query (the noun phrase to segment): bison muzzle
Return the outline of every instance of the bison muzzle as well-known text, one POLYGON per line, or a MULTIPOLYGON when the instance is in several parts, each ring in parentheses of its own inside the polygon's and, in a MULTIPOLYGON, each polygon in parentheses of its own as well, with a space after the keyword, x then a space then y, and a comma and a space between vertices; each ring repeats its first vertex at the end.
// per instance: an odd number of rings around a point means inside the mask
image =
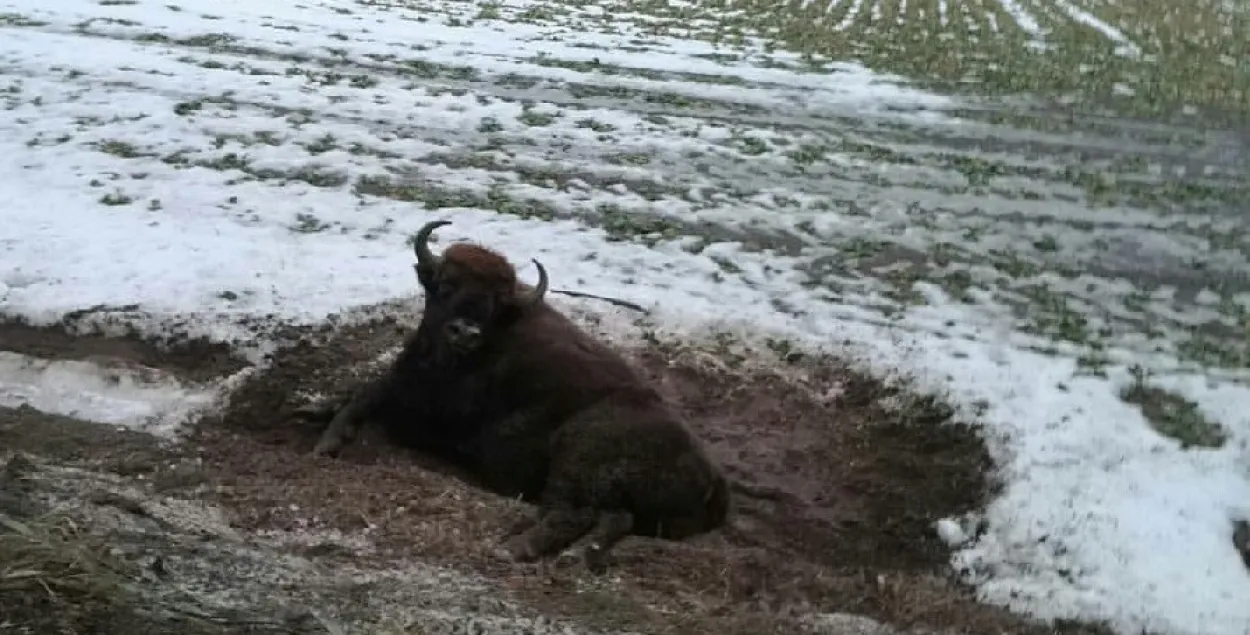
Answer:
POLYGON ((519 282, 514 267, 500 254, 479 245, 457 243, 435 256, 427 244, 432 231, 450 222, 437 220, 422 227, 415 237, 416 273, 426 299, 421 322, 383 377, 362 385, 326 428, 314 452, 333 456, 354 439, 364 421, 377 421, 395 442, 458 464, 496 493, 537 503, 538 514, 506 540, 506 552, 517 561, 533 560, 562 551, 589 534, 583 557, 592 571, 604 568, 609 548, 629 534, 679 539, 714 530, 726 523, 730 508, 728 484, 721 470, 674 408, 618 353, 585 332, 546 302, 547 272, 535 259, 539 280, 533 288, 519 282))

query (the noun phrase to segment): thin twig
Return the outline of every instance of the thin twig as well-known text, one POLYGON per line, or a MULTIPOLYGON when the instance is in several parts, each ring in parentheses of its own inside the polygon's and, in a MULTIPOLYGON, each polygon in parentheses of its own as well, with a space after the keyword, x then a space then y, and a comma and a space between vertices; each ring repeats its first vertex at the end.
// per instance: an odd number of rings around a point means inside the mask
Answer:
POLYGON ((581 292, 566 290, 551 290, 552 293, 557 293, 573 297, 596 299, 618 306, 634 310, 646 314, 650 314, 647 309, 637 304, 625 300, 581 292))
POLYGON ((799 497, 778 487, 749 483, 735 479, 730 479, 729 482, 730 489, 746 497, 763 500, 797 502, 802 502, 799 497))

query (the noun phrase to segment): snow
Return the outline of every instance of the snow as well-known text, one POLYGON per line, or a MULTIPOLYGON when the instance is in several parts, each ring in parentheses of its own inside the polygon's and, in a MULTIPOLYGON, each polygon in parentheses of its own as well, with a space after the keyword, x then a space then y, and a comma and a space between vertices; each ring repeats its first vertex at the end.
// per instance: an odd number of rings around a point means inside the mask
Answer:
POLYGON ((221 398, 217 390, 185 386, 178 380, 154 369, 108 366, 86 361, 41 359, 0 350, 0 406, 12 408, 26 405, 48 413, 74 417, 99 423, 130 427, 162 436, 171 436, 187 418, 214 405, 221 398))
MULTIPOLYGON (((223 33, 291 56, 304 55, 326 59, 328 50, 350 49, 346 60, 364 60, 369 55, 395 55, 400 42, 412 42, 416 23, 393 19, 353 21, 342 16, 328 22, 312 19, 295 11, 274 10, 272 3, 240 3, 224 14, 219 3, 208 0, 180 1, 181 11, 153 11, 144 4, 100 6, 89 0, 68 0, 48 9, 20 0, 5 4, 43 22, 59 33, 73 34, 85 19, 107 15, 108 20, 90 24, 92 32, 134 36, 158 35, 176 39, 223 33), (365 33, 353 39, 349 48, 340 38, 344 32, 365 33), (212 14, 213 20, 194 19, 199 14, 212 14)), ((530 75, 568 81, 584 81, 588 74, 567 68, 538 66, 530 60, 545 56, 580 62, 598 58, 600 63, 672 72, 721 74, 725 67, 698 55, 716 52, 712 46, 699 42, 666 38, 664 43, 672 55, 658 56, 629 51, 629 36, 565 38, 552 42, 542 27, 512 23, 506 31, 489 28, 458 28, 430 22, 419 23, 420 37, 427 47, 420 50, 420 59, 432 63, 459 66, 470 65, 488 77, 523 71, 530 75), (591 42, 596 48, 578 46, 591 42)), ((768 106, 793 103, 798 95, 820 104, 852 105, 869 111, 887 107, 940 107, 952 105, 951 99, 900 85, 900 77, 891 82, 877 82, 886 76, 859 71, 859 65, 843 64, 833 67, 846 72, 823 75, 801 75, 778 69, 740 65, 733 72, 743 80, 778 85, 767 92, 748 87, 621 77, 596 80, 618 86, 706 97, 726 96, 742 102, 768 106)), ((54 55, 56 51, 45 51, 43 57, 54 55)))
MULTIPOLYGON (((994 527, 976 544, 958 554, 955 566, 973 569, 983 597, 1021 597, 1020 606, 1045 614, 1055 605, 1102 611, 1114 605, 1110 618, 1120 629, 1167 633, 1244 633, 1250 619, 1244 599, 1249 591, 1247 576, 1231 546, 1229 516, 1250 513, 1250 484, 1245 476, 1247 411, 1221 420, 1243 433, 1235 447, 1210 453, 1180 452, 1176 443, 1152 433, 1138 413, 1127 410, 1103 380, 1088 378, 1073 381, 1061 364, 1042 364, 1032 367, 1006 364, 1016 370, 979 378, 989 391, 1032 393, 1031 398, 1000 400, 999 429, 1014 439, 1016 458, 1010 470, 1009 493, 991 506, 988 515, 994 527), (1070 391, 1060 400, 1052 387, 1066 381, 1070 391)), ((1182 391, 1191 396, 1206 392, 1204 403, 1229 405, 1245 398, 1191 381, 1182 391)), ((1112 383, 1128 384, 1127 376, 1112 383)))
POLYGON ((1035 17, 1031 14, 1015 0, 995 0, 1000 8, 1011 17, 1014 22, 1032 39, 1039 40, 1043 38, 1043 32, 1035 17))
POLYGON ((1067 0, 1054 0, 1054 4, 1070 18, 1075 21, 1098 31, 1114 42, 1120 45, 1117 49, 1118 54, 1136 57, 1141 54, 1140 47, 1134 43, 1118 29, 1088 12, 1074 5, 1067 0))
MULTIPOLYGON (((530 133, 514 121, 520 104, 404 87, 407 81, 377 73, 372 102, 344 103, 342 85, 315 90, 285 72, 295 61, 247 55, 244 46, 325 58, 328 46, 347 59, 388 65, 367 56, 419 50, 420 60, 474 67, 488 79, 508 73, 733 100, 798 111, 884 115, 899 107, 930 113, 891 112, 897 118, 930 115, 957 100, 928 94, 851 65, 838 65, 829 76, 722 64, 696 56, 715 51, 709 44, 664 39, 665 48, 648 52, 621 51, 629 36, 584 32, 578 41, 532 41, 544 34, 537 25, 451 27, 375 14, 352 2, 311 7, 275 0, 249 2, 179 1, 180 12, 147 3, 102 6, 85 0, 0 0, 0 8, 47 22, 43 27, 0 26, 0 313, 50 324, 68 312, 97 305, 140 307, 121 316, 150 333, 174 330, 224 341, 255 338, 249 320, 314 325, 341 311, 416 294, 405 239, 427 220, 453 219, 439 239, 483 241, 522 263, 538 257, 551 273, 555 288, 574 288, 652 306, 669 329, 697 339, 710 327, 733 327, 752 337, 789 337, 857 360, 880 375, 911 374, 923 388, 945 391, 989 426, 1006 491, 984 512, 985 534, 947 519, 936 530, 959 547, 953 564, 977 584, 981 598, 1045 617, 1106 618, 1125 634, 1145 629, 1169 635, 1244 635, 1250 622, 1250 580, 1229 539, 1232 517, 1250 517, 1250 391, 1245 386, 1176 370, 1157 381, 1200 404, 1205 415, 1222 423, 1232 440, 1218 450, 1183 450, 1117 396, 1130 379, 1119 364, 1104 378, 1077 376, 1073 357, 1042 355, 1025 347, 1034 341, 1003 326, 993 309, 941 301, 940 291, 929 290, 934 303, 888 323, 852 302, 829 303, 803 284, 797 258, 715 243, 696 254, 668 241, 649 249, 570 219, 545 222, 469 207, 424 210, 420 204, 354 195, 350 181, 400 164, 336 149, 315 160, 349 177, 342 187, 240 180, 240 170, 177 166, 158 159, 183 149, 190 160, 220 159, 227 152, 245 153, 255 168, 289 169, 307 165, 309 143, 330 133, 343 148, 353 142, 380 147, 409 159, 444 150, 495 116, 510 134, 530 133), (730 73, 752 83, 722 87, 683 80, 604 76, 534 64, 538 49, 565 60, 587 60, 666 71, 730 73), (178 59, 190 53, 174 45, 117 39, 159 32, 170 39, 226 32, 238 49, 192 51, 195 60, 246 64, 275 73, 261 79, 178 59), (227 96, 236 106, 199 102, 200 111, 184 117, 174 107, 205 96, 227 96), (231 137, 273 130, 282 143, 238 146, 231 137), (148 157, 126 158, 93 149, 121 140, 148 157), (78 35, 73 27, 89 17, 107 16, 140 24, 96 21, 78 35), (300 111, 324 115, 294 128, 284 118, 300 111), (123 191, 132 205, 101 205, 103 195, 123 191), (726 277, 713 258, 731 259, 743 271, 726 277), (305 218, 325 226, 318 230, 295 230, 305 218), (393 132, 404 126, 426 133, 409 137, 393 132)), ((161 373, 106 368, 88 361, 51 361, 0 352, 0 401, 165 433, 226 386, 187 386, 161 373)), ((700 129, 696 114, 672 116, 673 126, 694 132, 686 137, 645 130, 640 113, 610 106, 576 113, 615 125, 624 141, 664 152, 705 151, 720 132, 700 129)), ((416 165, 415 174, 431 182, 485 193, 497 174, 480 168, 416 165)), ((597 134, 562 122, 532 134, 568 140, 571 165, 597 134)), ((543 199, 564 209, 628 199, 600 192, 543 199)), ((753 202, 724 198, 713 213, 764 217, 753 202)), ((1029 31, 1009 0, 998 0, 1004 10, 1029 31)), ((847 27, 863 5, 853 0, 846 13, 847 27)), ((540 189, 512 182, 509 193, 540 189)), ((1153 366, 1170 368, 1164 357, 1147 359, 1153 366)))
POLYGON ((955 519, 947 518, 939 520, 936 524, 935 529, 942 540, 948 544, 954 546, 960 546, 967 542, 969 537, 963 527, 955 519))
POLYGON ((833 27, 835 31, 842 31, 848 29, 855 21, 862 7, 864 0, 852 0, 841 20, 833 27))

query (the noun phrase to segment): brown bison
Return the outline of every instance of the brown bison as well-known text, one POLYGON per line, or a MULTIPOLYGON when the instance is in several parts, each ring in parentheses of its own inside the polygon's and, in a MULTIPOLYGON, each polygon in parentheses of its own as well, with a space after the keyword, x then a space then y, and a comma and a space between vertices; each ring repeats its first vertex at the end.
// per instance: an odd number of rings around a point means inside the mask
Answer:
POLYGON ((538 503, 538 514, 507 541, 507 553, 517 561, 528 561, 558 552, 590 533, 582 558, 593 571, 603 569, 609 548, 629 534, 679 539, 712 530, 726 523, 730 504, 727 480, 679 415, 620 355, 585 332, 544 301, 548 280, 545 268, 535 259, 540 281, 532 288, 518 282, 514 268, 502 255, 476 244, 454 244, 437 257, 428 249, 429 234, 449 221, 434 221, 421 228, 415 237, 416 273, 427 299, 421 322, 389 370, 380 379, 363 385, 333 418, 316 447, 316 454, 333 455, 351 441, 367 419, 379 422, 395 442, 441 457, 467 470, 492 491, 538 503))

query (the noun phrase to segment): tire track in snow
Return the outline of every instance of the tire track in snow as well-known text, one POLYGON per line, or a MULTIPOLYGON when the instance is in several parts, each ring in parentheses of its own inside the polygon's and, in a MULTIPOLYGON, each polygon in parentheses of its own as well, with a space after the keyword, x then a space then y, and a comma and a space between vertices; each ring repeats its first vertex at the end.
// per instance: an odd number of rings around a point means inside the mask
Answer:
POLYGON ((1043 41, 1043 31, 1035 18, 1025 9, 1014 0, 995 0, 1001 9, 1010 16, 1017 26, 1019 26, 1032 40, 1039 41, 1043 41))
MULTIPOLYGON (((1037 44, 1046 42, 1048 33, 1065 25, 1076 25, 1094 30, 1115 44, 1123 55, 1139 55, 1142 49, 1122 29, 1103 20, 1069 0, 988 0, 1025 34, 1026 41, 1037 44), (1046 28, 1038 16, 1046 17, 1052 25, 1046 28)), ((829 0, 825 6, 824 13, 831 13, 846 8, 841 18, 829 28, 836 32, 852 31, 862 11, 867 11, 868 15, 862 28, 876 30, 878 25, 882 24, 889 9, 896 9, 898 17, 890 22, 897 27, 906 27, 910 0, 869 0, 872 4, 866 4, 866 0, 829 0)), ((993 7, 981 1, 971 4, 969 0, 936 0, 937 22, 944 29, 951 27, 952 13, 958 13, 963 32, 976 33, 979 37, 996 37, 1004 33, 1007 26, 994 13, 993 7)), ((813 0, 803 0, 800 6, 805 9, 813 0)), ((917 14, 923 18, 927 12, 922 7, 917 14)))
POLYGON ((833 27, 835 31, 844 31, 852 26, 861 10, 864 0, 853 0, 842 19, 833 27))
POLYGON ((1118 29, 1102 20, 1065 0, 1053 0, 1060 10, 1075 22, 1089 27, 1099 32, 1112 41, 1119 45, 1118 53, 1135 57, 1141 55, 1141 49, 1118 29))

